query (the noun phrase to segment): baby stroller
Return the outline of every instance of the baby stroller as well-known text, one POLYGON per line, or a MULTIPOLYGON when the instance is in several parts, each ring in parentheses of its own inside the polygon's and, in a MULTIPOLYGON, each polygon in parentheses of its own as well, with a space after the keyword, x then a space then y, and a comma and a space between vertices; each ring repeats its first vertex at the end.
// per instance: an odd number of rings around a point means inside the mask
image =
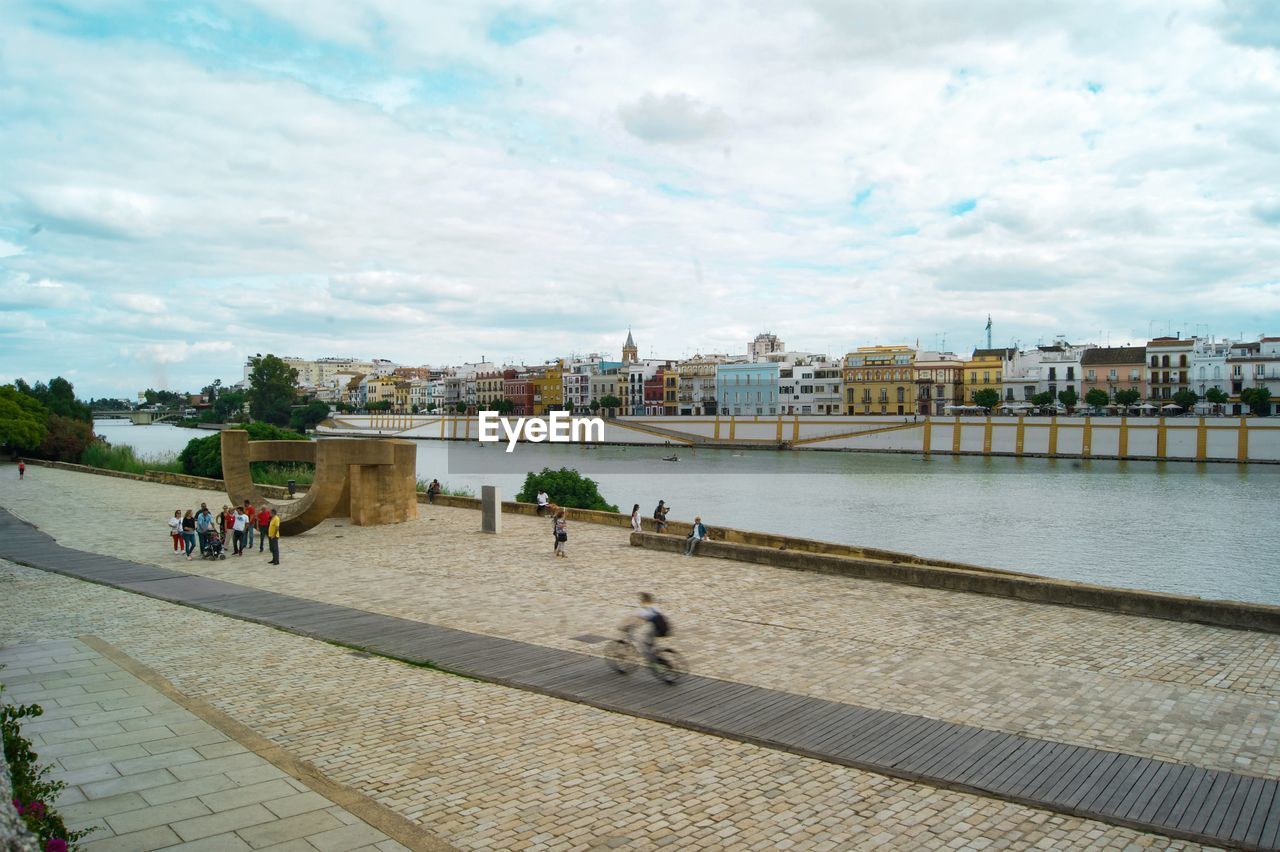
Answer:
POLYGON ((211 532, 206 539, 206 545, 201 558, 216 559, 225 559, 226 557, 223 540, 217 532, 211 532))

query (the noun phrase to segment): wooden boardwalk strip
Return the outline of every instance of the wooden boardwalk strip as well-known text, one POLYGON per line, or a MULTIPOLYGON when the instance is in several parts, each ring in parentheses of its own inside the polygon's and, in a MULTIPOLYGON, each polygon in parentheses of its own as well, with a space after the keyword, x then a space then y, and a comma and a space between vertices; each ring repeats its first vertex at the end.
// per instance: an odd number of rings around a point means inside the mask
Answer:
POLYGON ((1116 824, 1232 848, 1275 849, 1280 838, 1280 780, 1221 771, 1002 732, 692 675, 673 687, 659 683, 641 665, 628 678, 614 674, 598 656, 513 641, 269 591, 194 574, 71 550, 0 508, 0 557, 38 568, 368 651, 481 679, 825 760, 944 787, 972 791, 1116 824))

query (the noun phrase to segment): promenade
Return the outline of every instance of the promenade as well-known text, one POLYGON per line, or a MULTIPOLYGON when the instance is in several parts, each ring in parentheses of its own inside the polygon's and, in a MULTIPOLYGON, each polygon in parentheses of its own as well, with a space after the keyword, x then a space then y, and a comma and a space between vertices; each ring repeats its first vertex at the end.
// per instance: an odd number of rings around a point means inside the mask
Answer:
MULTIPOLYGON (((507 516, 501 538, 481 536, 476 512, 425 506, 422 519, 395 527, 357 528, 335 521, 285 544, 283 566, 273 572, 257 554, 214 564, 167 556, 163 520, 175 507, 222 502, 222 495, 37 468, 24 484, 0 478, 0 502, 70 546, 302 597, 567 650, 590 651, 571 637, 608 630, 639 587, 656 591, 679 626, 678 640, 699 673, 792 692, 1062 742, 1258 775, 1275 775, 1276 637, 809 575, 706 559, 687 559, 631 549, 622 530, 573 525, 568 561, 553 562, 544 521, 507 516)), ((371 659, 265 628, 16 567, 14 607, 3 615, 3 642, 45 638, 75 612, 80 632, 101 634, 169 678, 285 747, 296 741, 316 766, 464 847, 525 841, 586 847, 603 837, 639 847, 660 842, 748 847, 783 835, 801 846, 995 844, 1115 846, 1151 839, 1133 832, 961 793, 951 793, 532 695, 371 659), (499 749, 474 741, 477 709, 438 728, 416 704, 380 704, 374 713, 355 712, 358 705, 396 700, 404 682, 422 678, 452 712, 463 694, 479 690, 485 734, 499 735, 499 749), (340 669, 360 684, 318 726, 305 709, 323 695, 335 672, 313 664, 302 671, 281 662, 285 649, 342 657, 340 669), (662 817, 616 835, 617 820, 587 821, 575 836, 583 799, 604 788, 620 819, 632 808, 662 817), (542 822, 496 834, 495 813, 532 804, 542 822), (405 725, 411 717, 448 741, 429 743, 431 762, 413 759, 423 736, 416 724, 407 743, 405 725), (350 740, 320 745, 308 733, 360 720, 350 740), (236 639, 271 649, 234 655, 223 658, 236 639), (325 751, 341 744, 343 761, 325 751)))

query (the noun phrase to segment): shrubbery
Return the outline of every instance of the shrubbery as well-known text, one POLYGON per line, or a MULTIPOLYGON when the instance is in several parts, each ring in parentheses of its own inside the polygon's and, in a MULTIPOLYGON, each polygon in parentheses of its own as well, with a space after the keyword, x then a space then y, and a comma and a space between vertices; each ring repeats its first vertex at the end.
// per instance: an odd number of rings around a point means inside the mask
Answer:
MULTIPOLYGON (((0 700, 0 735, 12 782, 15 807, 29 830, 39 838, 41 848, 47 852, 64 852, 75 847, 76 841, 88 834, 92 829, 75 832, 68 831, 63 820, 52 804, 66 784, 48 779, 49 767, 37 764, 38 755, 33 751, 30 741, 23 737, 19 726, 21 719, 39 717, 44 712, 39 705, 9 705, 0 700)), ((5 687, 0 683, 0 694, 5 687)))
POLYGON ((176 458, 150 459, 139 458, 133 446, 127 445, 115 446, 100 438, 87 447, 80 458, 80 463, 88 466, 137 474, 142 474, 149 470, 158 470, 178 473, 182 473, 182 467, 176 458))
MULTIPOLYGON (((192 439, 178 456, 183 472, 189 475, 222 479, 222 463, 220 447, 221 441, 219 432, 206 437, 192 439)), ((283 429, 264 423, 252 423, 247 425, 230 427, 247 430, 250 440, 309 440, 306 436, 289 430, 283 429)), ((264 462, 253 465, 256 473, 260 465, 271 464, 264 462)))
POLYGON ((545 468, 539 473, 528 472, 521 491, 516 496, 517 502, 534 503, 539 490, 545 490, 552 502, 563 507, 588 509, 618 513, 618 507, 606 502, 599 492, 598 483, 573 469, 563 468, 556 470, 545 468))

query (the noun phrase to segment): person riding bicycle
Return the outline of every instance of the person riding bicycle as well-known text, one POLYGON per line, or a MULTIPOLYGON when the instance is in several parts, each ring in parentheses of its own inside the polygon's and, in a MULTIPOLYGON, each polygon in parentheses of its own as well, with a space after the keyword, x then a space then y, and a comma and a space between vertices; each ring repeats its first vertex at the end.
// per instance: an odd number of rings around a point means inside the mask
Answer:
POLYGON ((641 608, 632 613, 620 626, 620 630, 630 638, 638 651, 647 662, 653 662, 654 638, 667 636, 670 631, 670 625, 668 620, 655 604, 653 596, 646 592, 640 592, 639 597, 641 608))

